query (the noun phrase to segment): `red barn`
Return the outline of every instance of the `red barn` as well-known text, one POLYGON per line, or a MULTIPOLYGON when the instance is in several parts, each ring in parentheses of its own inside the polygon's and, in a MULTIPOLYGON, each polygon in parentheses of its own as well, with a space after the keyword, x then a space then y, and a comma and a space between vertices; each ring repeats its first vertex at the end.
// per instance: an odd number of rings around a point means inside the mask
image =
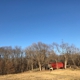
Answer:
POLYGON ((55 63, 57 62, 52 62, 54 63, 49 63, 49 66, 53 68, 54 69, 60 68, 58 69, 63 68, 64 68, 64 63, 60 62, 55 63))

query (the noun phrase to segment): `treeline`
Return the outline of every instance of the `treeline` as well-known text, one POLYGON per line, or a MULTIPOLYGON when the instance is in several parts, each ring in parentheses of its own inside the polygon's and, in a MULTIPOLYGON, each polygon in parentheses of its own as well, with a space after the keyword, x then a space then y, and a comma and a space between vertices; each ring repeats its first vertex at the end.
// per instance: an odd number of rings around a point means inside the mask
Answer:
POLYGON ((62 42, 61 44, 54 43, 50 44, 47 44, 40 42, 36 43, 34 43, 30 46, 24 49, 24 50, 17 46, 15 48, 9 47, 0 47, 0 74, 2 75, 7 74, 11 74, 18 73, 26 71, 31 70, 38 68, 39 68, 40 72, 42 69, 42 68, 46 68, 48 63, 51 62, 55 61, 56 62, 64 62, 66 64, 65 67, 66 68, 68 66, 74 66, 79 67, 80 65, 80 49, 73 45, 70 45, 67 43, 62 42))

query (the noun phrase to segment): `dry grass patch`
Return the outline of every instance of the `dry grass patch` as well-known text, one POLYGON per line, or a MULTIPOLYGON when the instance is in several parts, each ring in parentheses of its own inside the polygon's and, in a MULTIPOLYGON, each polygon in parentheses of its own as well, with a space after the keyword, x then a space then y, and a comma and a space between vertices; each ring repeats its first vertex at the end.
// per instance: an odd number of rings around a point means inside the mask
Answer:
POLYGON ((54 70, 50 72, 51 71, 43 71, 39 72, 41 71, 33 72, 26 72, 18 74, 12 74, 1 76, 0 75, 0 80, 80 80, 80 70, 73 70, 67 69, 65 70, 54 70))

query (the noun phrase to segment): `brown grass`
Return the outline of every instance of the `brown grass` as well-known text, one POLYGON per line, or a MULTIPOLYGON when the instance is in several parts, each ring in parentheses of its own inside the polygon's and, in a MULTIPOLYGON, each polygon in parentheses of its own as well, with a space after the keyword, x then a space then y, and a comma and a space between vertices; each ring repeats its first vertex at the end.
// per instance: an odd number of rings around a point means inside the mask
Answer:
POLYGON ((0 76, 0 80, 80 80, 80 70, 72 70, 68 69, 64 70, 65 69, 61 70, 60 69, 58 70, 54 70, 50 72, 51 71, 44 71, 38 72, 40 71, 34 72, 26 72, 18 74, 12 74, 0 76))

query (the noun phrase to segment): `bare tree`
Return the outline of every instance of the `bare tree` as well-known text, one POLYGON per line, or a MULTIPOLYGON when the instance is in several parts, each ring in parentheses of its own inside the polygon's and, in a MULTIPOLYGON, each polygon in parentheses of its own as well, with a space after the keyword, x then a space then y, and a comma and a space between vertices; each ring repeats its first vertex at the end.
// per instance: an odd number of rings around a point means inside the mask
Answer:
POLYGON ((45 44, 41 42, 37 42, 39 43, 34 43, 32 46, 34 47, 35 53, 35 57, 38 63, 38 64, 40 71, 42 70, 42 66, 43 66, 46 58, 46 54, 48 49, 48 46, 45 44))
POLYGON ((33 66, 35 58, 35 54, 33 49, 35 48, 33 46, 29 46, 31 47, 26 48, 25 53, 26 51, 26 55, 28 59, 28 65, 29 63, 31 68, 33 71, 33 66))

